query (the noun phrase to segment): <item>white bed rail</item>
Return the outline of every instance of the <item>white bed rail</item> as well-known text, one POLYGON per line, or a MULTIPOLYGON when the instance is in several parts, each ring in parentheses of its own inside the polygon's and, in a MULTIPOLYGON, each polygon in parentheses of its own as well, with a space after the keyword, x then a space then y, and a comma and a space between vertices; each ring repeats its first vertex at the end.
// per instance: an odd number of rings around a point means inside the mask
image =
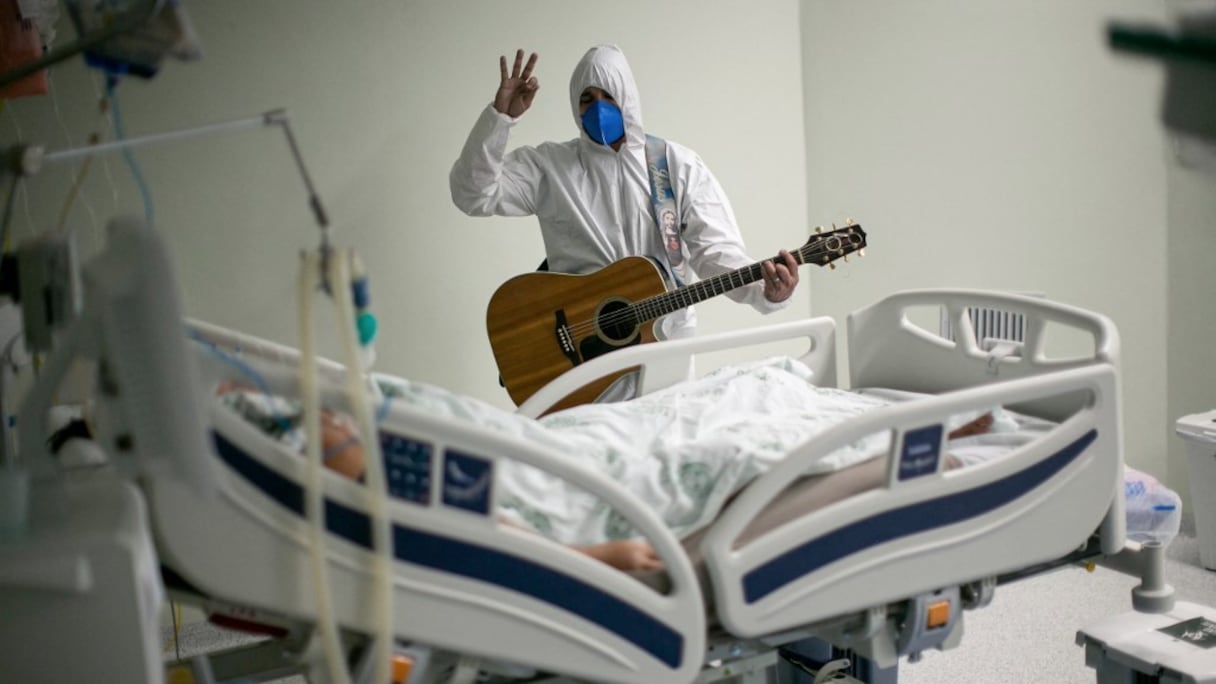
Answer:
MULTIPOLYGON (((396 637, 456 652, 609 682, 691 681, 699 670, 705 647, 706 624, 700 587, 687 555, 660 518, 621 485, 563 454, 463 421, 430 415, 403 404, 393 404, 378 427, 388 460, 394 438, 426 447, 431 478, 424 502, 395 498, 389 503, 395 538, 396 637), (534 466, 588 491, 620 513, 652 543, 672 579, 672 591, 661 595, 629 576, 576 551, 499 522, 494 514, 493 470, 507 458, 534 466), (447 473, 455 459, 486 465, 491 476, 484 513, 453 505, 447 473)), ((309 620, 315 614, 307 567, 306 520, 283 504, 282 493, 301 487, 305 477, 303 458, 267 447, 268 437, 225 410, 212 415, 228 442, 227 466, 216 457, 221 496, 207 504, 172 482, 150 482, 150 502, 159 545, 166 562, 195 585, 226 600, 309 620), (234 572, 233 558, 240 558, 240 572, 234 572), (233 465, 245 458, 245 471, 233 465)), ((213 326, 190 322, 197 338, 231 351, 238 349, 267 390, 292 397, 297 391, 297 350, 213 326)), ((338 621, 350 629, 370 631, 367 597, 371 552, 337 533, 328 548, 338 621)), ((326 506, 340 508, 346 520, 369 514, 366 487, 326 471, 326 506)), ((324 404, 344 405, 340 364, 322 363, 324 404)), ((229 362, 207 363, 209 380, 249 380, 246 373, 229 362)))
MULTIPOLYGON (((977 385, 1101 363, 1119 366, 1120 350, 1118 333, 1111 319, 1087 310, 1035 297, 997 292, 950 289, 901 291, 848 316, 849 386, 857 388, 879 387, 935 394, 977 385), (1006 344, 986 352, 977 340, 967 310, 975 308, 995 309, 1024 315, 1026 320, 1024 345, 1006 344), (1093 353, 1054 358, 1047 354, 1045 333, 1051 326, 1090 340, 1093 353), (956 333, 957 341, 951 341, 912 322, 908 312, 918 307, 944 307, 956 333)), ((1018 408, 1052 420, 1070 414, 1076 405, 1065 397, 1018 408)))
MULTIPOLYGON (((298 349, 196 319, 185 319, 188 335, 197 341, 213 345, 225 351, 294 369, 299 363, 300 353, 298 349)), ((343 365, 330 359, 317 358, 318 371, 325 379, 339 383, 344 379, 345 369, 343 365)))
POLYGON ((643 395, 690 379, 693 358, 699 354, 736 349, 779 341, 806 338, 809 348, 795 357, 811 368, 817 386, 836 387, 835 321, 827 317, 818 317, 736 331, 730 331, 619 349, 573 368, 544 386, 518 408, 518 413, 537 418, 558 401, 588 383, 614 372, 640 366, 640 390, 643 395))
MULTIPOLYGON (((1102 363, 890 405, 826 430, 746 488, 726 510, 702 542, 720 619, 732 633, 743 636, 768 634, 861 611, 924 592, 984 578, 1064 556, 1085 541, 1116 506, 1121 516, 1121 441, 1117 374, 1111 365, 1102 363), (1062 394, 1087 396, 1085 405, 1049 433, 992 462, 949 471, 943 467, 945 449, 937 452, 936 469, 902 479, 899 466, 907 462, 909 436, 936 427, 943 447, 946 418, 981 407, 1008 405, 1062 394), (735 548, 747 526, 816 461, 836 450, 881 430, 893 432, 886 487, 864 492, 795 519, 735 548)), ((1122 548, 1121 528, 1111 530, 1110 546, 1122 548)))

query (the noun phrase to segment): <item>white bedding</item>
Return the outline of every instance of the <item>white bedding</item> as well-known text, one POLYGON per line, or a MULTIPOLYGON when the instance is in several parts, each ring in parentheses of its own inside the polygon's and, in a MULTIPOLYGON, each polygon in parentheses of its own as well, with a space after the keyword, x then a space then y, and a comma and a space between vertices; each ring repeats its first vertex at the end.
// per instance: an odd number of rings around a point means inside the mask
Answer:
MULTIPOLYGON (((535 420, 430 385, 381 376, 377 378, 387 395, 433 414, 465 419, 566 453, 618 481, 658 512, 679 538, 713 521, 730 495, 785 456, 794 447, 847 418, 890 403, 890 399, 813 386, 810 369, 790 358, 776 358, 722 369, 697 380, 625 402, 579 406, 535 420)), ((629 524, 596 498, 551 475, 515 462, 503 461, 497 474, 499 513, 508 520, 565 544, 586 545, 635 536, 629 524)), ((830 472, 887 452, 890 434, 885 432, 853 444, 812 465, 807 474, 830 472)), ((952 420, 949 430, 978 416, 979 412, 952 420)))

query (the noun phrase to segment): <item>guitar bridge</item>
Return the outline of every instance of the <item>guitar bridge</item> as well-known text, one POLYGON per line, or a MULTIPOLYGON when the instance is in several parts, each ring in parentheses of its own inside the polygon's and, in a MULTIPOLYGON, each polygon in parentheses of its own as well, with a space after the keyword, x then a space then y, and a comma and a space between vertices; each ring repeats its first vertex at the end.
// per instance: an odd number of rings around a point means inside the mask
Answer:
POLYGON ((559 309, 555 313, 555 336, 562 353, 566 356, 573 366, 579 365, 580 359, 573 337, 569 330, 564 310, 559 309))

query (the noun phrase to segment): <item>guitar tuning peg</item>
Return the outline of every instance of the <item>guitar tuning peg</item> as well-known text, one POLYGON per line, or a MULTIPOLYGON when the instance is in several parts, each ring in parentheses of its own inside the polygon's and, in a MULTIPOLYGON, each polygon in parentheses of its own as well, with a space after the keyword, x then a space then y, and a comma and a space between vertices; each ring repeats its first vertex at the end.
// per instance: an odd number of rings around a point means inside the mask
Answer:
POLYGON ((846 224, 847 225, 851 226, 856 224, 856 223, 855 219, 851 217, 847 217, 845 220, 846 224))
POLYGON ((837 228, 836 224, 834 221, 832 224, 833 231, 835 231, 837 228))
POLYGON ((864 248, 859 250, 857 252, 859 256, 863 257, 865 256, 865 252, 864 248))
POLYGON ((844 262, 848 263, 849 259, 848 255, 845 255, 842 257, 844 262))
POLYGON ((816 226, 815 228, 815 232, 818 233, 822 233, 822 226, 816 226))
POLYGON ((836 266, 837 265, 833 262, 831 263, 828 264, 828 265, 831 270, 835 270, 836 266))

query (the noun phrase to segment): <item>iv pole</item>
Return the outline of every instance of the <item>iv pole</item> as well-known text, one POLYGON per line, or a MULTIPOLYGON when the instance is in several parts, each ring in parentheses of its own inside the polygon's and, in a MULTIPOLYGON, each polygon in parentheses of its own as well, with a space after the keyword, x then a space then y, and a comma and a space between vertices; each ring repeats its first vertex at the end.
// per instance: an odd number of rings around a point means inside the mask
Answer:
POLYGON ((219 133, 273 126, 281 126, 306 189, 310 207, 323 235, 323 247, 328 248, 328 217, 309 174, 291 128, 286 109, 279 108, 265 112, 261 115, 202 125, 194 127, 57 151, 41 153, 40 147, 29 147, 25 153, 14 155, 14 157, 28 160, 31 152, 37 161, 23 163, 18 172, 24 175, 31 175, 39 170, 41 165, 71 161, 104 153, 153 144, 190 139, 219 133))

